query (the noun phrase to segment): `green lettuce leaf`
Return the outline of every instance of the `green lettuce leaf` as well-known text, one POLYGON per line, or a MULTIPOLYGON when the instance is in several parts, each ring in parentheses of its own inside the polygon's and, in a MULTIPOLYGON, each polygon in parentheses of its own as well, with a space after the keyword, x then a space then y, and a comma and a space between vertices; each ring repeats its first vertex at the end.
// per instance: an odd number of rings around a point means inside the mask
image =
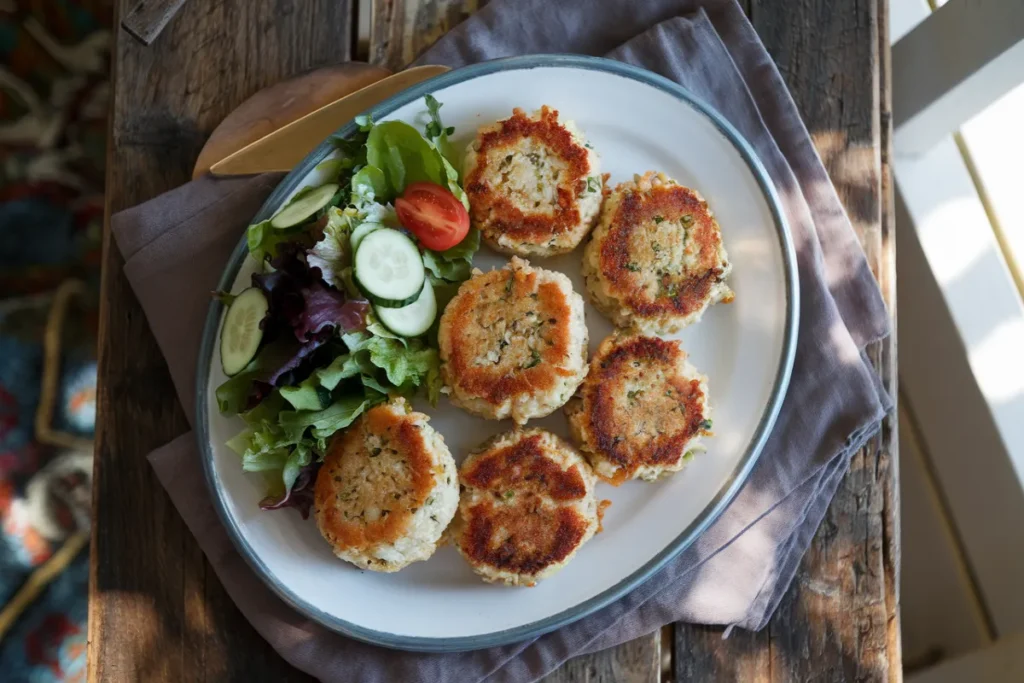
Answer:
POLYGON ((280 387, 280 393, 295 410, 320 410, 331 404, 331 392, 314 381, 307 380, 295 386, 280 387))
POLYGON ((255 360, 240 373, 230 378, 216 388, 215 395, 221 414, 238 414, 245 408, 253 380, 260 371, 255 360))
POLYGON ((312 435, 316 438, 327 438, 339 430, 349 426, 353 421, 369 407, 380 401, 375 397, 367 397, 364 392, 360 392, 338 398, 328 407, 319 411, 282 411, 279 415, 279 422, 284 429, 305 428, 312 427, 312 435))
POLYGON ((312 448, 305 444, 300 443, 290 452, 282 469, 282 480, 285 488, 285 492, 290 492, 301 470, 312 462, 314 456, 312 448))
POLYGON ((425 347, 419 339, 409 340, 408 347, 392 339, 374 336, 367 343, 365 348, 369 351, 371 363, 384 370, 388 381, 397 387, 407 384, 411 384, 418 387, 426 383, 427 376, 434 369, 439 368, 440 363, 437 349, 425 347))
POLYGON ((262 264, 266 260, 275 256, 278 245, 296 239, 297 231, 288 229, 283 230, 274 228, 268 220, 248 226, 246 237, 247 245, 249 252, 256 261, 262 264))
POLYGON ((367 353, 351 354, 338 355, 329 365, 315 371, 305 380, 294 386, 281 387, 278 392, 296 411, 307 410, 318 411, 327 408, 333 401, 331 392, 345 379, 365 375, 373 375, 377 369, 370 361, 367 353))
POLYGON ((379 169, 383 172, 387 182, 387 192, 376 199, 390 201, 404 190, 406 186, 415 182, 425 181, 442 184, 447 180, 439 152, 413 127, 401 121, 389 121, 374 125, 369 134, 366 145, 367 163, 379 169))
POLYGON ((379 197, 384 197, 388 191, 388 184, 387 179, 381 169, 373 165, 367 165, 354 174, 351 181, 351 202, 354 206, 359 207, 373 203, 379 197))
POLYGON ((472 260, 480 245, 480 235, 477 229, 471 228, 466 237, 458 244, 447 250, 440 252, 424 249, 423 254, 424 265, 431 275, 432 284, 441 284, 447 282, 462 282, 470 277, 472 269, 472 260))

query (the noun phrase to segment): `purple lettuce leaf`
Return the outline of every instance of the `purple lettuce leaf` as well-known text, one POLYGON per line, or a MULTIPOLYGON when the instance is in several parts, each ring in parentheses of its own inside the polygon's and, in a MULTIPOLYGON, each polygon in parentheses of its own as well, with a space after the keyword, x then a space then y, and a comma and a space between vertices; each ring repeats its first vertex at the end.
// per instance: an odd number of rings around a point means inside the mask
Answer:
POLYGON ((369 309, 369 303, 361 299, 349 299, 344 292, 316 283, 302 290, 304 305, 302 313, 293 323, 294 332, 299 341, 307 341, 310 334, 317 333, 329 326, 334 327, 346 332, 364 329, 366 322, 366 315, 369 309))
POLYGON ((296 508, 301 514, 303 519, 307 519, 314 500, 314 486, 319 469, 323 463, 314 461, 302 468, 290 490, 279 496, 269 496, 260 501, 260 509, 265 510, 276 510, 291 507, 296 508))
POLYGON ((364 329, 369 303, 362 299, 351 299, 343 292, 324 285, 320 268, 308 266, 302 245, 290 244, 280 246, 277 256, 270 262, 274 270, 267 273, 259 273, 252 276, 252 285, 259 288, 267 295, 269 311, 263 327, 265 336, 275 338, 286 335, 289 329, 299 343, 307 343, 312 335, 330 327, 346 332, 364 329))

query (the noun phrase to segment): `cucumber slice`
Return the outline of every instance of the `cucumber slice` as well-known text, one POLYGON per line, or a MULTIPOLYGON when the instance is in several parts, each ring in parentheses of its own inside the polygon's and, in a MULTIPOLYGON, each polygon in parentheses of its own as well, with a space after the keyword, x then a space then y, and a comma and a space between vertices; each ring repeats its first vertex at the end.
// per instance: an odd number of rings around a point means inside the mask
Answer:
POLYGON ((390 228, 382 228, 371 232, 362 239, 354 257, 354 275, 357 285, 373 303, 386 307, 402 307, 416 300, 423 288, 425 271, 421 255, 415 243, 404 233, 390 228))
POLYGON ((221 333, 220 348, 222 367, 226 375, 232 376, 242 371, 252 360, 256 354, 263 335, 260 325, 268 310, 268 302, 262 291, 256 288, 248 288, 240 293, 230 305, 226 314, 221 333))
POLYGON ((285 229, 298 225, 313 217, 320 209, 327 205, 340 188, 337 184, 328 184, 302 191, 271 218, 271 224, 274 228, 285 229))
POLYGON ((414 302, 406 306, 399 308, 375 307, 375 312, 379 320, 391 331, 403 337, 414 337, 425 333, 429 330, 437 316, 437 305, 433 287, 429 280, 424 283, 422 291, 414 302))
POLYGON ((369 234, 383 227, 380 223, 367 222, 361 224, 354 229, 351 235, 350 240, 351 253, 354 253, 363 239, 369 234))

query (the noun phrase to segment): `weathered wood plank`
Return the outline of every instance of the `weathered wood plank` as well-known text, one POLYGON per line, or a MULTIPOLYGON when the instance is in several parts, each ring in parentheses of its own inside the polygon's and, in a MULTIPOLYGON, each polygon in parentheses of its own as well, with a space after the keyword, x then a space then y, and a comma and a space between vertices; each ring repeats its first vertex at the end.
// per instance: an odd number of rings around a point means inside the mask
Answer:
MULTIPOLYGON (((97 429, 88 660, 90 681, 309 680, 285 664, 260 638, 227 596, 145 460, 145 454, 187 430, 165 364, 124 274, 120 253, 110 242, 108 225, 104 257, 97 429)), ((216 124, 236 106, 259 89, 291 75, 349 58, 350 2, 275 2, 271 0, 225 0, 215 3, 189 2, 156 42, 147 48, 118 30, 115 49, 111 127, 108 143, 107 216, 187 181, 198 151, 216 124)), ((120 0, 118 17, 128 11, 133 0, 120 0)))
POLYGON ((755 632, 735 630, 727 640, 723 638, 724 631, 722 627, 676 624, 672 660, 675 681, 729 681, 754 682, 766 680, 771 667, 768 631, 755 632))
POLYGON ((186 0, 141 0, 128 14, 121 23, 123 28, 145 45, 150 45, 162 31, 184 4, 186 0))
POLYGON ((370 62, 396 71, 407 65, 449 30, 485 4, 487 0, 373 0, 373 13, 371 18, 370 43, 370 62))
MULTIPOLYGON (((722 673, 715 680, 772 681, 897 680, 901 677, 896 582, 898 567, 898 494, 895 461, 895 420, 887 420, 880 434, 857 454, 781 606, 763 633, 734 634, 728 641, 716 640, 721 631, 677 624, 675 672, 677 680, 689 680, 712 671, 722 673), (703 638, 701 646, 691 650, 688 657, 711 662, 689 666, 683 646, 703 638)), ((787 82, 858 233, 891 311, 895 315, 895 295, 889 152, 888 46, 885 2, 874 0, 850 0, 840 3, 817 0, 754 0, 751 4, 752 22, 787 82)), ((867 350, 887 389, 896 392, 895 336, 867 350)))
POLYGON ((594 654, 581 656, 567 662, 564 666, 542 679, 542 683, 659 683, 661 672, 661 633, 657 632, 594 654))

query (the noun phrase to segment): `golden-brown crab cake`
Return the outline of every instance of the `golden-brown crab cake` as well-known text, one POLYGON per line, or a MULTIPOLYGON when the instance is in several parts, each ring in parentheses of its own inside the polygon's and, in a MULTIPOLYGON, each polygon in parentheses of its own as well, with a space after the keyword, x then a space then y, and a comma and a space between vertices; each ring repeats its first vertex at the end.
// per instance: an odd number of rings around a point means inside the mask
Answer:
POLYGON ((690 364, 679 342, 644 336, 615 334, 605 339, 592 359, 590 372, 576 396, 565 407, 571 433, 576 443, 599 477, 615 485, 634 478, 651 481, 663 475, 681 470, 701 447, 700 439, 710 433, 711 425, 706 378, 690 364))
POLYGON ((413 562, 428 559, 434 552, 458 505, 459 494, 455 462, 441 435, 428 425, 427 415, 409 411, 403 398, 373 407, 333 440, 315 482, 315 516, 319 530, 338 557, 362 568, 382 572, 395 572, 413 562))
POLYGON ((461 286, 441 317, 439 331, 439 347, 442 377, 451 401, 471 413, 489 419, 511 418, 518 424, 547 415, 564 405, 586 375, 588 332, 584 319, 584 303, 565 275, 532 266, 526 261, 514 257, 505 268, 484 273, 477 272, 461 286))
POLYGON ((733 301, 733 293, 725 281, 732 268, 723 245, 719 226, 707 204, 699 194, 660 173, 648 172, 616 187, 606 200, 600 221, 584 251, 582 271, 594 305, 618 326, 650 334, 671 334, 698 320, 712 303, 733 301))
POLYGON ((458 550, 485 581, 531 586, 557 572, 569 562, 581 546, 594 535, 599 525, 598 505, 594 492, 596 480, 588 465, 571 446, 554 435, 538 428, 504 433, 488 441, 462 463, 459 476, 462 489, 458 515, 453 523, 451 536, 458 550))
POLYGON ((603 196, 603 180, 598 156, 572 121, 560 121, 557 111, 545 106, 529 117, 517 107, 510 118, 482 128, 468 150, 464 167, 465 187, 470 203, 472 220, 489 246, 501 252, 523 256, 547 256, 572 251, 593 227, 598 217, 603 196))

